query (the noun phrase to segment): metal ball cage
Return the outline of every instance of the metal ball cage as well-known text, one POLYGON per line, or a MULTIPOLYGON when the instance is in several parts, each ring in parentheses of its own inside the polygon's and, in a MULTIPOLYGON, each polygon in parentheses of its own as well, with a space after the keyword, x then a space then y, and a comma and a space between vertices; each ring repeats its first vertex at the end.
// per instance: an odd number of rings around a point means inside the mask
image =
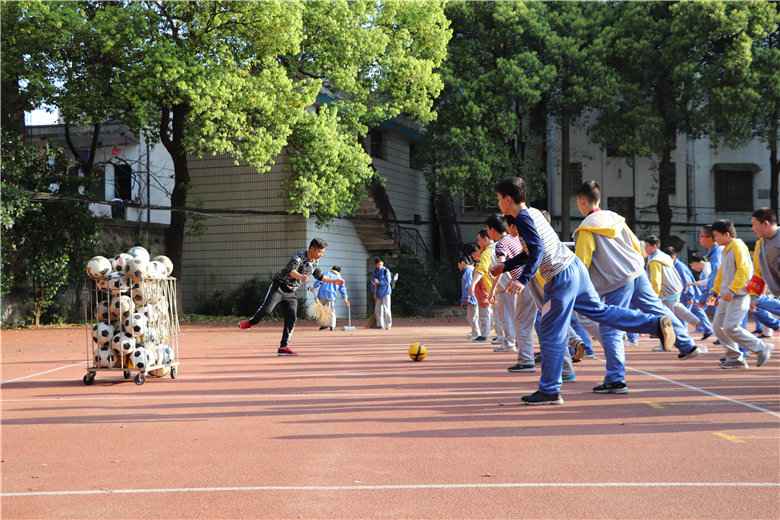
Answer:
POLYGON ((168 375, 173 379, 177 378, 179 366, 179 342, 180 328, 177 304, 176 278, 170 277, 158 280, 145 280, 120 291, 99 287, 98 281, 88 279, 82 292, 86 337, 86 349, 87 371, 83 378, 84 385, 93 385, 98 372, 122 372, 124 379, 128 380, 132 378, 137 385, 143 385, 152 371, 169 369, 168 375), (155 306, 157 310, 148 322, 145 337, 154 338, 155 345, 166 344, 174 351, 173 362, 163 364, 157 355, 155 364, 139 369, 129 362, 129 356, 120 351, 118 367, 98 367, 94 354, 100 345, 93 340, 93 326, 102 322, 113 326, 115 332, 124 332, 123 322, 129 318, 131 327, 135 325, 135 311, 112 313, 111 304, 121 296, 129 296, 134 306, 137 298, 155 306), (101 318, 100 306, 107 304, 108 310, 101 318))

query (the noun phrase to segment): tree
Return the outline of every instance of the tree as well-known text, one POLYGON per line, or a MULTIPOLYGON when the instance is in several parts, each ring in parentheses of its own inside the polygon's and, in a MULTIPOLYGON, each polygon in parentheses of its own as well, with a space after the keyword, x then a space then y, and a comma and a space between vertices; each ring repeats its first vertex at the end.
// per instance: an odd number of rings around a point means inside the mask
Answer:
POLYGON ((620 95, 603 107, 592 134, 597 141, 614 146, 623 155, 656 155, 659 159, 657 207, 661 239, 666 242, 670 236, 673 213, 669 203, 669 196, 674 178, 671 157, 680 133, 696 138, 706 134, 732 138, 741 132, 739 123, 744 107, 722 101, 737 98, 749 87, 749 73, 752 59, 751 44, 766 34, 773 19, 774 6, 763 2, 641 2, 611 4, 606 25, 598 44, 602 54, 618 78, 620 95))
POLYGON ((431 185, 456 195, 469 195, 482 207, 494 207, 495 199, 492 187, 497 179, 524 174, 535 196, 543 193, 544 165, 531 151, 534 133, 529 126, 533 115, 537 121, 541 118, 534 111, 553 82, 555 71, 553 67, 544 63, 533 43, 538 42, 543 31, 544 3, 520 2, 453 2, 447 4, 446 13, 451 22, 454 34, 449 46, 447 59, 442 68, 445 85, 443 93, 436 103, 437 121, 428 127, 425 146, 431 185))
MULTIPOLYGON (((78 277, 74 276, 72 258, 79 258, 93 250, 97 232, 96 225, 86 202, 75 197, 59 198, 59 193, 73 193, 83 181, 67 173, 71 164, 60 150, 26 144, 13 132, 3 133, 2 148, 2 228, 3 296, 14 291, 29 296, 33 302, 33 319, 36 326, 40 325, 42 316, 69 281, 74 281, 78 292, 78 277)), ((81 262, 76 267, 81 274, 85 265, 81 262)))
POLYGON ((570 167, 570 125, 589 110, 599 107, 611 96, 615 96, 613 76, 598 52, 596 42, 604 24, 605 5, 597 2, 547 2, 545 16, 546 26, 541 39, 539 52, 544 62, 555 69, 554 81, 544 95, 542 102, 546 112, 555 117, 561 129, 561 236, 568 240, 571 235, 570 222, 570 202, 573 195, 570 167))
MULTIPOLYGON (((224 153, 265 173, 286 146, 296 154, 289 190, 293 211, 326 219, 351 211, 373 173, 359 140, 371 124, 403 114, 426 123, 435 117, 430 104, 442 88, 436 69, 444 58, 449 32, 440 2, 340 2, 98 2, 60 3, 48 13, 48 20, 65 19, 62 29, 79 45, 100 50, 95 60, 112 71, 111 84, 122 88, 92 89, 86 96, 59 96, 56 100, 90 114, 111 95, 116 118, 161 140, 173 159, 175 175, 171 223, 166 236, 166 249, 180 277, 189 180, 188 157, 224 153), (324 89, 332 93, 328 107, 317 108, 317 97, 324 89), (331 188, 313 190, 325 181, 331 188)), ((50 66, 60 78, 82 78, 72 70, 83 70, 83 79, 105 85, 101 68, 79 68, 60 53, 51 52, 50 66)))

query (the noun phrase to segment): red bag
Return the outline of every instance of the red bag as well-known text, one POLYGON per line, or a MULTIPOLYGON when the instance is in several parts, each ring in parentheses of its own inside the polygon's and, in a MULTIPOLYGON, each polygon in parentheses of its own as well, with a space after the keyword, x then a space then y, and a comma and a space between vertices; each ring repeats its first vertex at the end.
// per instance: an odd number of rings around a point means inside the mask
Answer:
POLYGON ((765 287, 765 281, 755 274, 748 283, 745 288, 748 293, 754 295, 759 295, 763 294, 765 287))

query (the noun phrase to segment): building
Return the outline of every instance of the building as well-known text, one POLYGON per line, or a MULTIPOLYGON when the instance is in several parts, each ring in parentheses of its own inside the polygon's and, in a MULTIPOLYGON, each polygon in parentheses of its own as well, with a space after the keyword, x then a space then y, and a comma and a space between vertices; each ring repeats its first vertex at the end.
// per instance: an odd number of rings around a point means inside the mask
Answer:
MULTIPOLYGON (((750 228, 751 212, 758 207, 770 206, 770 171, 769 150, 766 144, 756 139, 737 149, 713 146, 709 138, 694 139, 682 134, 677 137, 677 146, 672 155, 675 170, 674 189, 670 197, 670 204, 674 212, 672 233, 695 250, 700 248, 697 243, 698 227, 718 219, 728 219, 734 221, 741 236, 748 242, 754 241, 750 228)), ((658 232, 658 218, 656 209, 659 159, 652 157, 620 157, 589 140, 586 118, 571 131, 571 194, 583 180, 595 179, 602 187, 603 207, 617 212, 626 217, 640 237, 658 232)), ((553 219, 559 219, 561 214, 560 138, 558 130, 548 132, 548 190, 553 196, 549 197, 553 219)), ((573 229, 581 218, 572 200, 571 211, 573 229)))
MULTIPOLYGON (((110 218, 112 214, 111 201, 122 202, 114 212, 117 218, 130 222, 166 225, 170 224, 170 209, 170 197, 174 183, 173 162, 163 144, 147 142, 143 134, 137 135, 124 125, 112 121, 101 125, 94 164, 96 173, 100 179, 94 192, 89 195, 94 202, 90 206, 95 216, 110 218)), ((72 156, 66 141, 64 124, 26 126, 27 138, 32 142, 43 144, 48 143, 61 147, 72 156)), ((92 137, 92 128, 78 127, 71 130, 71 140, 78 154, 85 155, 89 153, 92 137)))
MULTIPOLYGON (((352 304, 352 312, 363 317, 369 307, 368 276, 374 254, 395 254, 404 246, 422 256, 426 255, 432 241, 431 220, 432 203, 423 172, 414 167, 415 142, 419 139, 418 129, 410 123, 395 119, 371 131, 364 144, 382 181, 373 184, 356 215, 331 221, 326 225, 319 225, 316 219, 290 214, 285 185, 293 173, 286 153, 280 154, 269 173, 260 174, 252 167, 236 163, 227 155, 191 159, 188 164, 191 178, 188 205, 204 209, 197 234, 187 234, 184 245, 182 288, 185 312, 197 312, 199 303, 219 292, 227 293, 254 276, 268 279, 287 262, 291 254, 305 248, 312 238, 319 237, 327 240, 329 247, 322 264, 323 271, 333 265, 341 265, 352 304)), ((339 301, 336 311, 339 316, 346 316, 346 308, 339 301)))

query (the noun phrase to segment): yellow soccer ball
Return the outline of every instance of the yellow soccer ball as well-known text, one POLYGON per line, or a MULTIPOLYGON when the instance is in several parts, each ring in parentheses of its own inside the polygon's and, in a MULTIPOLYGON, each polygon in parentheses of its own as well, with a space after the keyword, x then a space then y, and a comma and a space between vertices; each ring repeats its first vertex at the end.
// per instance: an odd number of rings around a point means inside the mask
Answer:
POLYGON ((408 353, 411 360, 416 361, 421 361, 425 359, 428 355, 428 351, 427 347, 418 342, 414 342, 409 346, 408 353))

